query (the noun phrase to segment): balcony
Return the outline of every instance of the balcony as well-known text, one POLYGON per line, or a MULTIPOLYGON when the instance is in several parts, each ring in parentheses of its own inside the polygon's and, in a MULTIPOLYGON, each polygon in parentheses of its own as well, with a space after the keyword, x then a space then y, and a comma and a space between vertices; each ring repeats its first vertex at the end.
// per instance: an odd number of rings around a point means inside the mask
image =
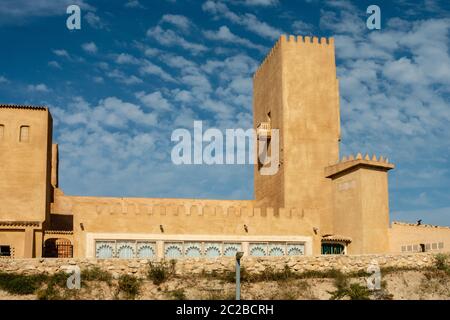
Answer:
POLYGON ((256 131, 258 139, 270 139, 271 137, 271 123, 269 122, 262 122, 257 126, 256 131))

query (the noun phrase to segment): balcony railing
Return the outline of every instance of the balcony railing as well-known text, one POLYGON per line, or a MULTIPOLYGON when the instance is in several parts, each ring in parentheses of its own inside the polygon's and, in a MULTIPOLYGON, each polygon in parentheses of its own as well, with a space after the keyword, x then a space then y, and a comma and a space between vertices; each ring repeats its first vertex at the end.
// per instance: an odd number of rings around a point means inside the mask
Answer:
POLYGON ((256 129, 258 138, 270 138, 271 136, 271 123, 269 122, 261 122, 257 127, 256 129))

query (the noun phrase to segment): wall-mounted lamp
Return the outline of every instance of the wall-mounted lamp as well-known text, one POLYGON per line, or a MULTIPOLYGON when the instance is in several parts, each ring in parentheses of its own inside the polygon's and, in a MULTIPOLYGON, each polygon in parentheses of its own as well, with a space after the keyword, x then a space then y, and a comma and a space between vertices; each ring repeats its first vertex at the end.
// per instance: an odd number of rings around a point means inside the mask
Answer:
POLYGON ((164 232, 164 230, 163 225, 160 225, 160 229, 163 234, 164 232))
POLYGON ((248 226, 244 224, 244 229, 248 234, 248 226))
POLYGON ((84 231, 84 227, 83 223, 80 223, 80 227, 82 231, 84 231))
POLYGON ((313 230, 316 235, 317 235, 319 229, 316 227, 314 227, 313 230))

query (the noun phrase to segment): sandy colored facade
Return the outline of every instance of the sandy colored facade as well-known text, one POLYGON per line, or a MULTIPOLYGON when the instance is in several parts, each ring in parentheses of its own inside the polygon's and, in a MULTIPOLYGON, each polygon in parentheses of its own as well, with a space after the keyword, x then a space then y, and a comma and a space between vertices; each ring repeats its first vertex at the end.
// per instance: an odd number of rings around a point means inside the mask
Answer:
POLYGON ((339 159, 340 125, 339 86, 336 75, 334 39, 282 36, 255 73, 253 112, 257 139, 269 141, 270 153, 279 152, 278 171, 273 175, 261 175, 262 164, 255 165, 254 185, 255 199, 246 201, 226 200, 83 197, 65 195, 58 185, 58 146, 52 143, 52 120, 49 110, 43 107, 1 105, 0 111, 0 255, 17 258, 30 257, 167 258, 232 256, 239 250, 250 256, 310 255, 329 254, 372 254, 392 252, 448 251, 450 247, 450 228, 395 223, 389 224, 388 171, 395 167, 386 158, 359 154, 339 159), (271 129, 279 129, 279 149, 272 150, 271 129))

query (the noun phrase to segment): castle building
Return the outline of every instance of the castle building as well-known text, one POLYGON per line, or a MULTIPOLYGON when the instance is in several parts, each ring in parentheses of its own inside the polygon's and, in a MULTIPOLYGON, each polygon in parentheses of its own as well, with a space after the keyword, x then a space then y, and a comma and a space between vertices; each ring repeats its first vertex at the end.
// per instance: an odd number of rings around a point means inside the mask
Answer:
POLYGON ((389 222, 388 171, 395 167, 385 158, 360 154, 339 158, 340 124, 339 85, 336 76, 334 38, 281 36, 254 75, 254 94, 253 101, 254 123, 258 138, 269 140, 271 129, 279 129, 279 165, 276 175, 262 175, 260 164, 255 165, 254 180, 255 200, 228 200, 87 197, 65 195, 58 185, 58 146, 52 142, 52 116, 46 107, 0 105, 0 256, 18 258, 43 257, 136 258, 168 258, 234 256, 238 250, 252 256, 312 255, 329 254, 363 254, 396 252, 445 251, 450 249, 450 228, 426 225, 389 222))

